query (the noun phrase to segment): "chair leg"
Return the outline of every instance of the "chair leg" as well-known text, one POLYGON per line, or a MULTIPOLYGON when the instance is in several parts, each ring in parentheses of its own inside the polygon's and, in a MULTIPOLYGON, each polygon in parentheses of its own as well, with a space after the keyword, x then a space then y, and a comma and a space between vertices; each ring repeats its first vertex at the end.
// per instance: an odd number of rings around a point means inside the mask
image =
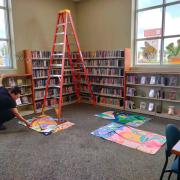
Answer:
POLYGON ((169 180, 170 180, 172 174, 172 170, 169 174, 168 179, 169 180))
POLYGON ((167 158, 164 165, 164 166, 161 173, 160 180, 164 179, 163 178, 163 176, 165 172, 168 161, 167 158))

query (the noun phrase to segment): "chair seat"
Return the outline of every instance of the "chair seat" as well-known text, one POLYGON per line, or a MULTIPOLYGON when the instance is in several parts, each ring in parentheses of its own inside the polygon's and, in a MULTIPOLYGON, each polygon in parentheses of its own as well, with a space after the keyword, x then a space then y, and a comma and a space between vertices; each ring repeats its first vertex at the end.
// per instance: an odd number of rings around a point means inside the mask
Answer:
POLYGON ((171 170, 176 173, 178 173, 178 165, 179 157, 178 157, 173 161, 172 165, 171 170))

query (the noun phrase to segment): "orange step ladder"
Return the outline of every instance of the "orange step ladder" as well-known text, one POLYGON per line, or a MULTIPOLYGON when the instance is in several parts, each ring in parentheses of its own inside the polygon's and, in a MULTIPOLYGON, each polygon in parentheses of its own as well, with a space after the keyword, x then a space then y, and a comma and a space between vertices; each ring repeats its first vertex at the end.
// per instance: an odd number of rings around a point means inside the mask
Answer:
POLYGON ((96 104, 96 99, 93 93, 92 88, 92 87, 89 80, 88 73, 85 66, 77 35, 73 21, 70 11, 70 10, 66 9, 61 11, 58 14, 57 22, 54 37, 53 45, 50 57, 50 63, 48 71, 48 77, 46 83, 45 93, 44 100, 42 107, 42 114, 44 114, 47 100, 49 87, 51 80, 55 78, 58 79, 58 85, 54 86, 54 88, 58 88, 59 93, 54 96, 55 102, 58 102, 58 108, 56 109, 56 113, 58 118, 62 118, 62 112, 63 94, 63 90, 64 76, 66 76, 66 73, 70 72, 72 75, 72 81, 74 85, 74 88, 76 96, 78 100, 79 103, 80 101, 80 82, 81 76, 83 76, 85 80, 88 87, 87 88, 90 94, 91 98, 92 104, 96 104), (65 65, 65 59, 69 59, 68 60, 70 67, 69 69, 65 65), (57 59, 61 60, 61 63, 57 63, 57 59), (72 53, 75 51, 77 53, 72 53), (74 55, 76 55, 75 59, 74 55))

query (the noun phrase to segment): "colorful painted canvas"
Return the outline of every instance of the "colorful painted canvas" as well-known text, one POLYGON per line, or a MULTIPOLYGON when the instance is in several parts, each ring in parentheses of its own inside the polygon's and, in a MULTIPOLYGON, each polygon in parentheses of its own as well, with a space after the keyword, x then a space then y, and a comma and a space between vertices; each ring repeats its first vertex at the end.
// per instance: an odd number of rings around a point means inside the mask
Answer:
POLYGON ((114 120, 115 118, 113 113, 115 112, 113 111, 107 111, 99 114, 97 114, 94 116, 100 117, 106 119, 114 120))
POLYGON ((113 120, 111 121, 115 122, 128 125, 133 127, 137 127, 143 124, 151 119, 152 118, 150 118, 143 116, 135 114, 125 113, 121 112, 107 111, 108 112, 104 112, 100 114, 96 114, 95 116, 100 117, 106 119, 113 120))
POLYGON ((164 136, 146 131, 140 130, 127 126, 122 125, 118 123, 113 123, 115 122, 112 123, 107 125, 96 130, 92 132, 91 133, 91 134, 105 139, 116 143, 124 145, 131 148, 139 150, 143 152, 151 154, 155 154, 164 144, 166 141, 166 140, 165 136, 164 136))
MULTIPOLYGON (((74 125, 75 124, 68 121, 58 121, 58 119, 48 116, 42 116, 35 118, 26 120, 30 123, 31 123, 31 127, 30 128, 45 135, 49 135, 49 134, 58 132, 68 128, 74 125)), ((19 121, 18 123, 23 125, 26 126, 24 122, 19 121)))

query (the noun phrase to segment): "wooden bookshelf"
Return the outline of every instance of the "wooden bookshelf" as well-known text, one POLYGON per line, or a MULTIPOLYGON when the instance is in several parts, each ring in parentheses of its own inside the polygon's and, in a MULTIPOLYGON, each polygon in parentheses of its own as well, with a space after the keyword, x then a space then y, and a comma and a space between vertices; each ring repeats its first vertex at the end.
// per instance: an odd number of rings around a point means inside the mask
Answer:
MULTIPOLYGON (((111 107, 115 107, 120 109, 124 108, 124 103, 125 77, 124 73, 125 65, 125 59, 130 62, 129 49, 123 49, 125 50, 110 51, 82 52, 86 66, 92 86, 93 91, 96 97, 97 103, 99 105, 111 107), (102 91, 96 91, 98 86, 102 91)), ((50 51, 35 51, 25 50, 24 53, 25 65, 26 73, 32 74, 34 86, 34 92, 35 96, 36 108, 37 112, 39 112, 41 108, 43 101, 48 69, 50 57, 50 51)), ((66 58, 65 66, 67 71, 65 71, 65 76, 64 89, 63 100, 64 104, 69 104, 72 102, 76 102, 76 98, 73 87, 71 71, 66 68, 70 68, 68 62, 68 58, 66 58)), ((81 78, 81 82, 80 93, 83 101, 87 102, 91 102, 89 92, 87 88, 87 84, 85 83, 84 74, 80 74, 81 78)), ((50 107, 53 105, 54 94, 48 96, 47 101, 47 106, 50 107)), ((56 82, 55 82, 50 85, 50 89, 53 91, 58 88, 56 82)), ((77 61, 78 58, 75 52, 71 56, 77 61)), ((55 59, 58 65, 61 59, 57 57, 55 59)), ((57 74, 59 74, 61 67, 57 67, 57 74)), ((128 69, 128 67, 125 68, 128 69)))
POLYGON ((129 111, 153 115, 155 116, 167 118, 171 119, 180 120, 180 72, 150 72, 136 71, 138 72, 133 71, 129 71, 125 73, 126 79, 126 87, 127 85, 126 92, 126 107, 125 109, 129 111), (149 111, 149 103, 153 104, 153 109, 149 111), (130 105, 134 104, 134 107, 130 105), (169 111, 170 108, 173 111, 169 111), (171 112, 174 111, 174 113, 171 112), (170 114, 167 113, 169 112, 170 114))
POLYGON ((24 74, 20 75, 8 74, 3 76, 3 82, 2 82, 4 87, 8 89, 9 89, 14 86, 17 86, 21 88, 22 93, 19 100, 17 102, 17 107, 19 111, 22 115, 28 115, 34 113, 36 109, 36 107, 34 99, 34 86, 31 74, 24 74))
MULTIPOLYGON (((130 65, 130 52, 128 48, 121 50, 103 51, 105 50, 97 51, 89 51, 83 52, 83 55, 91 84, 93 92, 96 97, 97 105, 109 107, 119 109, 124 109, 124 102, 125 78, 124 73, 125 69, 129 69, 129 67, 124 67, 130 65)), ((81 95, 84 103, 90 103, 90 98, 89 94, 87 90, 87 84, 83 82, 81 82, 81 95)))
MULTIPOLYGON (((24 50, 24 60, 26 73, 32 74, 34 86, 34 93, 35 97, 36 111, 37 113, 41 111, 41 109, 44 99, 45 89, 46 85, 46 81, 48 77, 48 71, 50 60, 50 56, 51 52, 49 51, 38 51, 24 50)), ((54 63, 56 63, 57 67, 53 71, 54 77, 55 78, 51 79, 51 83, 49 87, 49 90, 47 99, 46 103, 48 108, 46 108, 46 110, 51 109, 55 102, 55 99, 58 100, 58 96, 57 96, 59 89, 59 87, 56 76, 60 74, 61 70, 61 67, 57 64, 61 64, 61 60, 62 61, 60 57, 58 57, 54 58, 54 63)), ((76 100, 76 96, 74 90, 74 86, 72 82, 72 78, 71 71, 67 69, 67 71, 65 71, 63 89, 64 93, 63 94, 63 103, 64 105, 74 103, 76 100)), ((66 68, 70 68, 68 61, 66 57, 65 66, 66 68)))

